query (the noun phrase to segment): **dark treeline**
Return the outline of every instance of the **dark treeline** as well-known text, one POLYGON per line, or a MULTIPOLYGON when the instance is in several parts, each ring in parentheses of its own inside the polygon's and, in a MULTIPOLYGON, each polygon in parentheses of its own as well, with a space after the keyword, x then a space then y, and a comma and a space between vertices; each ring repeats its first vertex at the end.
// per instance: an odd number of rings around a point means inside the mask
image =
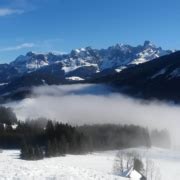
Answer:
POLYGON ((82 126, 74 127, 70 125, 51 121, 44 118, 40 118, 35 120, 28 120, 24 122, 18 121, 15 115, 10 108, 0 107, 0 148, 17 149, 21 149, 21 158, 23 159, 30 160, 41 159, 45 157, 49 157, 58 156, 64 155, 68 153, 73 154, 80 154, 89 152, 97 150, 103 150, 118 149, 130 147, 144 146, 149 147, 151 146, 151 141, 149 133, 147 129, 139 126, 129 125, 86 125, 82 126))
POLYGON ((53 123, 52 121, 48 121, 44 129, 39 127, 38 131, 33 125, 33 129, 30 123, 24 123, 29 129, 28 131, 27 128, 25 133, 21 128, 22 132, 22 143, 20 147, 21 149, 21 158, 26 159, 40 159, 44 157, 48 157, 59 156, 64 155, 68 153, 75 154, 79 154, 87 151, 89 149, 84 147, 87 144, 86 137, 81 133, 76 130, 76 128, 71 126, 67 124, 57 123, 58 122, 53 123))
POLYGON ((89 138, 90 141, 93 148, 93 149, 98 150, 103 150, 123 148, 133 147, 142 146, 151 147, 151 142, 149 134, 148 129, 133 125, 123 125, 104 124, 100 125, 87 125, 78 127, 78 131, 79 131, 89 138))

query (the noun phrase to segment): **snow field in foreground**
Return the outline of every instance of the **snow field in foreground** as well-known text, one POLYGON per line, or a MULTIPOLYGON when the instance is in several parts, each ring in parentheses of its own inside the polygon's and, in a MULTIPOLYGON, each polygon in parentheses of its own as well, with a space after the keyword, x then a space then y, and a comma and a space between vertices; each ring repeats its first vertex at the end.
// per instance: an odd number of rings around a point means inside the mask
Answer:
POLYGON ((86 155, 68 155, 64 157, 47 158, 43 160, 35 161, 26 161, 18 159, 19 157, 19 150, 4 150, 3 153, 0 153, 0 179, 13 180, 43 180, 92 180, 124 180, 124 178, 119 177, 112 174, 112 165, 114 160, 114 156, 112 155, 98 153, 86 155))
MULTIPOLYGON (((63 157, 47 158, 37 161, 25 161, 19 159, 19 150, 4 150, 0 155, 0 179, 13 180, 47 180, 127 180, 127 178, 124 178, 113 175, 113 166, 115 158, 117 151, 100 152, 84 155, 68 155, 63 157)), ((176 152, 171 150, 166 150, 155 148, 148 150, 144 148, 139 148, 135 149, 129 149, 125 151, 137 151, 143 156, 147 155, 151 159, 153 160, 156 166, 160 169, 161 175, 161 180, 172 180, 177 179, 180 175, 180 152, 176 152)))

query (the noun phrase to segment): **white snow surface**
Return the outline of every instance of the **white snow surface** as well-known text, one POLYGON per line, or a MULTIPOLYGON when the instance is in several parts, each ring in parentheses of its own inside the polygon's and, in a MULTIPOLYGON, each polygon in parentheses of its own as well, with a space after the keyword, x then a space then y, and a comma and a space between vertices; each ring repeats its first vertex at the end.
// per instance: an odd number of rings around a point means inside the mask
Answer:
POLYGON ((166 68, 164 68, 162 69, 151 77, 151 79, 153 79, 157 77, 166 73, 166 68))
MULTIPOLYGON (((113 166, 116 155, 118 151, 114 151, 98 152, 90 154, 82 155, 68 155, 63 157, 47 158, 42 160, 34 161, 27 161, 19 159, 19 150, 4 150, 0 155, 0 179, 13 180, 22 180, 20 179, 27 180, 45 180, 43 179, 50 180, 128 180, 128 178, 119 177, 113 174, 113 166)), ((156 166, 156 167, 160 169, 161 176, 161 180, 171 180, 176 179, 180 177, 180 151, 168 150, 163 149, 155 148, 148 150, 145 148, 135 148, 133 149, 123 150, 126 151, 136 151, 140 153, 142 157, 148 156, 148 158, 152 159, 156 166)))
POLYGON ((0 86, 4 86, 8 84, 9 83, 0 83, 0 86))
POLYGON ((125 66, 121 66, 123 67, 116 68, 115 71, 119 73, 120 72, 127 67, 125 66))
POLYGON ((138 57, 131 62, 129 63, 132 64, 137 64, 135 65, 139 64, 150 61, 150 60, 160 57, 160 55, 162 52, 157 51, 157 49, 150 47, 146 49, 145 50, 135 55, 138 57))
POLYGON ((83 78, 76 76, 73 76, 65 78, 68 80, 76 81, 80 81, 85 80, 83 78))
POLYGON ((170 78, 180 77, 180 68, 176 68, 176 69, 172 71, 169 75, 170 75, 170 78))
POLYGON ((62 70, 64 70, 64 71, 67 75, 68 73, 82 67, 88 67, 93 66, 97 68, 97 72, 99 69, 97 64, 95 64, 86 62, 82 59, 78 59, 77 61, 71 60, 71 62, 67 62, 70 64, 66 65, 67 61, 65 61, 63 62, 64 66, 63 65, 62 70), (79 65, 76 64, 81 64, 79 65))
POLYGON ((68 155, 63 157, 47 158, 42 160, 34 161, 27 161, 19 159, 19 150, 4 150, 0 155, 0 179, 2 180, 6 179, 7 180, 37 180, 78 180, 126 180, 126 178, 118 177, 120 176, 113 175, 112 170, 112 166, 114 161, 114 157, 115 151, 113 152, 96 153, 84 155, 68 155))

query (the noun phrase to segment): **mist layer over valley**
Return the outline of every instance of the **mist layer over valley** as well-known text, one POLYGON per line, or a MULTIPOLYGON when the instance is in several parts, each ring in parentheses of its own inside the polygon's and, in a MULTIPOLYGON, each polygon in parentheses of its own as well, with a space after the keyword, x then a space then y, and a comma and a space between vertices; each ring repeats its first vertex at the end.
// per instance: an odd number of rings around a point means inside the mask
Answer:
POLYGON ((45 86, 33 88, 32 98, 27 98, 21 101, 8 103, 6 106, 12 107, 14 111, 17 115, 18 119, 23 120, 29 119, 34 119, 42 117, 65 123, 69 123, 73 125, 96 124, 130 124, 139 125, 150 128, 167 129, 170 131, 171 135, 174 140, 174 144, 179 145, 177 137, 179 133, 178 127, 179 123, 180 111, 180 107, 175 105, 171 103, 162 102, 158 101, 146 101, 134 99, 123 95, 118 93, 113 93, 113 89, 107 86, 103 85, 91 85, 89 84, 85 85, 80 84, 76 85, 45 86))

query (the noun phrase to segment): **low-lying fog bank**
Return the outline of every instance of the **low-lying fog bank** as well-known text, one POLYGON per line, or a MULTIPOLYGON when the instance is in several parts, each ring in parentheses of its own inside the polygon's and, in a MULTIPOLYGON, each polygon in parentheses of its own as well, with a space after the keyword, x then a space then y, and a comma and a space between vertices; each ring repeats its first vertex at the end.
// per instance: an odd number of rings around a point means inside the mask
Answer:
POLYGON ((112 93, 111 88, 101 85, 65 85, 61 86, 44 86, 33 89, 33 98, 28 98, 23 100, 19 102, 13 102, 6 105, 13 108, 19 119, 24 120, 28 118, 34 118, 43 117, 48 118, 66 123, 71 123, 72 125, 95 124, 113 123, 118 124, 132 124, 139 125, 150 128, 158 128, 162 129, 167 128, 171 133, 176 142, 178 142, 180 120, 180 106, 177 106, 163 102, 155 101, 150 101, 150 102, 138 100, 116 93, 112 93))

